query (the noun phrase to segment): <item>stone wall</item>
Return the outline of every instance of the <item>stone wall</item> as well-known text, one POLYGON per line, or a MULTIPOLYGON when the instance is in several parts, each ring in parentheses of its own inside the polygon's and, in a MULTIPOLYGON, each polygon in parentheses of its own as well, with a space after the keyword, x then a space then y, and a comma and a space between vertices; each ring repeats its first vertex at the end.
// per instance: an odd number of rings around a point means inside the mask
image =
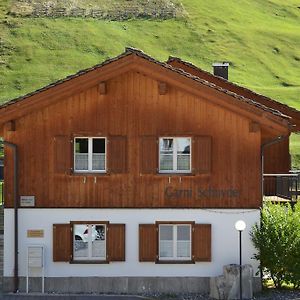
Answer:
POLYGON ((174 18, 183 16, 184 10, 181 4, 168 0, 162 0, 156 1, 144 0, 140 1, 136 0, 128 0, 112 1, 109 3, 105 3, 109 0, 101 1, 90 1, 89 6, 81 0, 76 1, 72 0, 61 1, 55 0, 50 1, 22 0, 15 0, 11 6, 9 13, 14 16, 21 17, 50 17, 54 18, 65 17, 79 17, 114 20, 123 20, 135 18, 164 19, 174 18))

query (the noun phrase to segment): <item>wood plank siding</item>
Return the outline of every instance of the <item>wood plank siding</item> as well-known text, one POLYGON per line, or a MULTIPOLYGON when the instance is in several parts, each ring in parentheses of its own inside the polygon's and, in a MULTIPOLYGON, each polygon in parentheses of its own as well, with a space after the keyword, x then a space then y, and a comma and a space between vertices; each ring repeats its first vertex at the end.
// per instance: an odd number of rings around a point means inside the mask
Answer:
MULTIPOLYGON (((211 74, 179 59, 172 57, 168 63, 177 68, 183 69, 187 72, 210 82, 212 82, 218 86, 231 91, 269 107, 279 111, 291 117, 291 124, 295 125, 290 130, 297 133, 300 129, 300 112, 293 108, 274 100, 254 92, 224 79, 211 74)), ((288 173, 291 168, 291 163, 289 149, 289 139, 286 140, 274 145, 268 147, 265 152, 264 157, 265 157, 264 164, 264 173, 288 173)), ((266 141, 271 139, 269 136, 266 141)))
MULTIPOLYGON (((159 92, 159 81, 139 71, 129 71, 106 81, 104 90, 99 84, 16 119, 15 124, 15 131, 4 131, 4 139, 17 144, 19 151, 19 195, 34 195, 36 207, 166 207, 174 208, 185 207, 223 207, 258 208, 261 202, 260 179, 261 162, 260 158, 261 130, 249 131, 250 119, 199 96, 187 92, 169 83, 165 93, 159 92), (158 163, 158 150, 157 139, 161 136, 183 136, 192 138, 192 157, 199 139, 206 141, 202 146, 203 153, 210 161, 201 161, 201 148, 192 164, 193 172, 188 175, 163 175, 157 173, 158 163), (108 167, 112 170, 106 174, 72 174, 73 156, 73 136, 107 137, 108 141, 108 167), (198 196, 198 189, 203 190, 215 189, 220 190, 234 189, 239 193, 235 196, 198 196), (191 191, 192 197, 185 193, 179 195, 171 194, 177 190, 191 191), (169 196, 166 196, 166 188, 169 188, 169 196)), ((12 152, 6 147, 6 162, 9 166, 5 171, 6 184, 5 193, 5 207, 13 207, 12 182, 12 152)), ((223 97, 221 93, 215 93, 215 97, 223 97)))

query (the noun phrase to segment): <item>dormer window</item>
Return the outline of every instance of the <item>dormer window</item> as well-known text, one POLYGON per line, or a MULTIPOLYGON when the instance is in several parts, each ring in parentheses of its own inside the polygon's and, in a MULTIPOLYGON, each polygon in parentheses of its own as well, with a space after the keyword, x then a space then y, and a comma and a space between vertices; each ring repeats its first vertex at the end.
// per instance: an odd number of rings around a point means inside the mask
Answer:
POLYGON ((191 137, 164 137, 159 139, 159 173, 191 173, 191 137))
POLYGON ((86 172, 106 172, 106 138, 102 137, 101 138, 97 137, 76 137, 74 140, 74 171, 79 173, 86 172))

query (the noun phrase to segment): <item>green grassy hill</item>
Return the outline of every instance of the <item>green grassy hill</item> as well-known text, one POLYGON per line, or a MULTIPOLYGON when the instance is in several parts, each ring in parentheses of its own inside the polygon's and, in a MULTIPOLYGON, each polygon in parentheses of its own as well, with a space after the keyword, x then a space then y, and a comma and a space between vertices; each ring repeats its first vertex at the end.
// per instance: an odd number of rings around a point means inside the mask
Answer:
MULTIPOLYGON (((177 5, 180 1, 185 12, 172 18, 161 19, 157 17, 151 18, 142 14, 132 19, 115 21, 108 18, 101 19, 71 17, 47 18, 15 17, 8 13, 15 1, 1 0, 0 5, 0 103, 36 89, 79 70, 93 65, 122 52, 125 46, 132 46, 143 50, 157 59, 166 60, 169 55, 178 56, 210 71, 212 62, 219 60, 231 62, 230 80, 300 109, 300 2, 296 0, 218 0, 214 1, 200 0, 189 0, 173 1, 177 5)), ((139 2, 131 0, 114 0, 114 9, 119 9, 115 4, 119 2, 122 11, 122 3, 139 2)), ((100 0, 88 0, 89 5, 102 1, 100 0)), ((164 4, 167 0, 155 1, 164 4)))
POLYGON ((226 60, 231 61, 230 80, 277 99, 296 107, 300 105, 300 2, 295 0, 219 0, 215 1, 197 0, 182 0, 183 7, 187 13, 184 17, 164 20, 154 19, 134 19, 123 21, 100 20, 89 18, 19 18, 6 15, 12 5, 11 1, 1 0, 0 63, 0 101, 4 101, 33 90, 76 71, 100 62, 123 51, 125 46, 133 46, 141 49, 158 59, 165 60, 171 55, 179 56, 207 70, 211 70, 211 63, 217 60, 226 60))

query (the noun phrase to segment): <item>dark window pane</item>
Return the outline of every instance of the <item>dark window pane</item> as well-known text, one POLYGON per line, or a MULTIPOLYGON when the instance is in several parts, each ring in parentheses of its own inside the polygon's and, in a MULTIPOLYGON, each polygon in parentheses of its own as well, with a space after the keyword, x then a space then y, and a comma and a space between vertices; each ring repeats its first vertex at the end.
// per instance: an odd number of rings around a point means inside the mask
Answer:
POLYGON ((93 141, 93 153, 105 153, 105 139, 103 138, 99 139, 101 138, 94 138, 93 141))
POLYGON ((76 153, 88 153, 88 139, 86 138, 76 138, 75 141, 75 147, 76 153))

